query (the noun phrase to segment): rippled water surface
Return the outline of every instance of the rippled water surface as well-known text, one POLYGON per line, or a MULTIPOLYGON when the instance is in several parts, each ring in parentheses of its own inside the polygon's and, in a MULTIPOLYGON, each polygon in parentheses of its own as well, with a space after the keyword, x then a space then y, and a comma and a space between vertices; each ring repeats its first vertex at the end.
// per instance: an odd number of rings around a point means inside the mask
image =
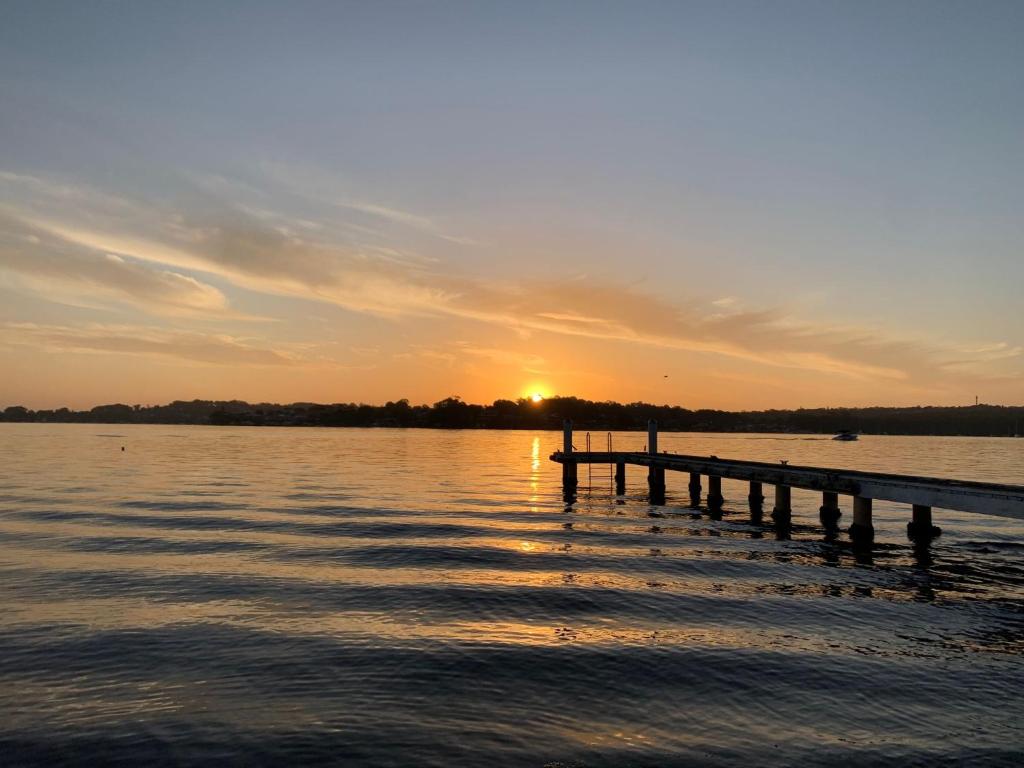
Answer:
MULTIPOLYGON (((908 508, 875 502, 877 541, 871 553, 854 553, 844 537, 829 541, 817 523, 818 497, 794 490, 794 531, 787 541, 747 517, 744 485, 723 483, 728 506, 719 520, 686 506, 686 476, 668 476, 668 505, 649 506, 642 469, 632 469, 626 498, 611 495, 607 472, 582 470, 579 500, 568 508, 561 496, 559 467, 546 459, 561 441, 560 433, 5 424, 0 436, 0 764, 50 765, 113 762, 144 764, 539 766, 792 765, 1014 765, 1024 755, 1024 526, 1011 520, 935 510, 944 534, 929 551, 915 550, 904 537, 908 508)), ((870 437, 848 444, 804 436, 661 435, 661 447, 674 452, 1024 483, 1024 439, 870 437)), ((639 449, 643 435, 615 435, 616 449, 639 449)))

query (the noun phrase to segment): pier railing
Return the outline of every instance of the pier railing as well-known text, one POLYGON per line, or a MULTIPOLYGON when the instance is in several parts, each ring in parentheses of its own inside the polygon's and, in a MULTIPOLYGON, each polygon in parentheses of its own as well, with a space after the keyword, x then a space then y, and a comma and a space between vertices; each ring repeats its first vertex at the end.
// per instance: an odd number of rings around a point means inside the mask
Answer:
POLYGON ((571 442, 572 424, 567 421, 564 449, 551 455, 550 459, 563 465, 563 485, 571 492, 577 485, 576 467, 580 464, 614 464, 616 493, 625 493, 626 465, 647 467, 650 496, 653 503, 664 503, 666 470, 689 473, 689 494, 692 507, 701 503, 701 477, 708 477, 707 507, 713 510, 721 509, 724 502, 721 490, 722 477, 750 483, 747 499, 752 515, 760 515, 763 503, 762 486, 767 483, 776 489, 772 516, 777 525, 788 525, 791 517, 790 489, 797 488, 822 492, 821 521, 827 526, 836 526, 841 513, 838 500, 839 495, 853 496, 853 523, 849 531, 854 538, 869 539, 873 537, 872 504, 873 499, 910 504, 913 510, 907 533, 916 538, 928 538, 941 532, 932 523, 932 507, 1020 519, 1024 521, 1024 486, 818 467, 792 465, 665 453, 657 451, 657 425, 652 421, 649 426, 647 451, 573 451, 571 442))

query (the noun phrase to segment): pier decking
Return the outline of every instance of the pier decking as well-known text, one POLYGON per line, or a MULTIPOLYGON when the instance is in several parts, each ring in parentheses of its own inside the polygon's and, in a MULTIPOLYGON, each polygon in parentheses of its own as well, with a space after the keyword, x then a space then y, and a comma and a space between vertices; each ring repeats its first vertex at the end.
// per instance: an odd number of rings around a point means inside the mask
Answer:
POLYGON ((625 493, 626 465, 647 467, 650 496, 653 503, 665 503, 665 471, 689 473, 688 490, 692 507, 701 503, 701 477, 708 477, 707 507, 712 510, 721 509, 724 502, 721 490, 721 478, 746 481, 750 484, 747 502, 753 516, 760 516, 764 500, 762 489, 765 484, 775 486, 773 516, 777 525, 788 526, 791 519, 790 489, 797 488, 822 492, 820 518, 823 525, 836 527, 840 516, 839 495, 853 496, 853 519, 849 534, 857 540, 873 539, 872 501, 876 499, 912 505, 912 519, 908 525, 908 534, 914 538, 926 539, 941 533, 932 523, 932 507, 1020 519, 1024 521, 1024 486, 964 481, 946 479, 718 458, 714 456, 693 456, 657 452, 657 424, 649 424, 647 451, 603 451, 577 452, 572 447, 572 423, 566 423, 563 450, 553 453, 550 459, 563 465, 563 484, 569 493, 577 487, 577 465, 582 464, 614 464, 616 493, 625 493))

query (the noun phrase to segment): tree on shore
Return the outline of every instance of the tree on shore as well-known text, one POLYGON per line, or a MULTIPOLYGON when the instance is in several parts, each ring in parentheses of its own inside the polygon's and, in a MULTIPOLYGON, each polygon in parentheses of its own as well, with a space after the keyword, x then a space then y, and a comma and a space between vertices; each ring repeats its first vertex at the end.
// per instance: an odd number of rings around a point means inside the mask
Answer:
POLYGON ((0 414, 0 422, 144 423, 255 426, 308 426, 476 429, 560 429, 563 419, 571 418, 581 430, 643 431, 649 419, 656 418, 662 431, 805 433, 834 433, 844 430, 875 434, 1008 436, 1015 433, 1024 422, 1024 406, 979 405, 959 407, 876 407, 751 411, 691 410, 677 406, 586 400, 574 397, 553 397, 542 401, 498 399, 489 405, 470 404, 454 394, 431 405, 412 405, 404 399, 380 405, 349 403, 322 404, 298 403, 285 405, 236 401, 179 401, 157 406, 110 404, 79 412, 65 408, 34 411, 19 405, 7 406, 0 414))

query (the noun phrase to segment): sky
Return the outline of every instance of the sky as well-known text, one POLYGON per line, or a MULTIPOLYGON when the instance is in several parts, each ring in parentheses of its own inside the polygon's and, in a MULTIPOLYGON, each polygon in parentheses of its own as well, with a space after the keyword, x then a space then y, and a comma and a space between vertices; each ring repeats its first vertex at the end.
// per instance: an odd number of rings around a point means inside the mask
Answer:
POLYGON ((194 398, 281 402, 490 401, 539 393, 729 409, 1024 402, 1024 4, 1017 2, 384 2, 90 3, 4 0, 0 38, 0 405, 81 408, 111 402, 151 404, 194 398))

